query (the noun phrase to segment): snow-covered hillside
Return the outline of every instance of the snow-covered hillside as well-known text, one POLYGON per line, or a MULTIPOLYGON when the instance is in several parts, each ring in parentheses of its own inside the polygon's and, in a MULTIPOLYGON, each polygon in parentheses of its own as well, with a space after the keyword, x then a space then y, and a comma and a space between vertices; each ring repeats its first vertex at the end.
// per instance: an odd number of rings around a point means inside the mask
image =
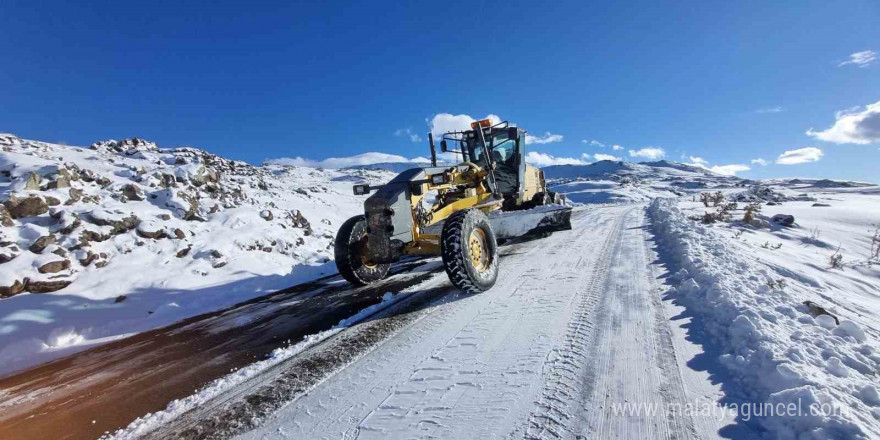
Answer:
POLYGON ((658 197, 676 197, 710 189, 728 188, 746 185, 748 181, 732 176, 721 175, 700 167, 668 161, 647 162, 637 163, 605 160, 586 165, 556 165, 542 168, 553 190, 565 194, 571 202, 591 204, 624 203, 635 203, 646 202, 658 197))
POLYGON ((100 343, 222 307, 334 271, 332 241, 337 228, 345 219, 361 211, 363 198, 352 195, 351 184, 363 181, 375 184, 388 180, 394 173, 368 170, 325 170, 278 166, 256 166, 229 160, 192 148, 160 149, 153 143, 138 139, 98 142, 85 149, 25 140, 12 135, 0 135, 0 222, 0 374, 100 343))

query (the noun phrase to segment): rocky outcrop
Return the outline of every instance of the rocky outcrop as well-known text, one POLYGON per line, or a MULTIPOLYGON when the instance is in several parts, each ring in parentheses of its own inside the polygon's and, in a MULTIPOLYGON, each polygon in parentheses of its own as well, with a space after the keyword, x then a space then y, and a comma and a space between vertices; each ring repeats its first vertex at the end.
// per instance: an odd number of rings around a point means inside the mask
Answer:
POLYGON ((25 197, 19 197, 13 194, 7 201, 3 203, 11 216, 14 219, 41 215, 49 211, 49 207, 45 200, 40 196, 32 195, 25 197))
POLYGON ((72 283, 72 281, 67 279, 47 280, 32 280, 28 279, 25 286, 25 290, 32 293, 48 293, 63 289, 72 283))
POLYGON ((0 204, 0 225, 7 227, 13 227, 14 225, 13 218, 8 210, 4 204, 0 204))
POLYGON ((57 243, 57 239, 54 235, 50 235, 42 236, 37 239, 33 242, 29 248, 30 251, 39 254, 43 252, 47 246, 57 243))
POLYGON ((38 268, 38 272, 43 274, 52 273, 56 273, 70 268, 70 261, 66 259, 51 261, 42 265, 38 268))
POLYGON ((22 281, 18 279, 14 279, 10 285, 6 286, 0 284, 0 298, 7 298, 18 294, 24 291, 25 285, 22 281))
POLYGON ((122 194, 126 201, 127 200, 141 201, 145 199, 145 196, 143 191, 138 185, 134 184, 125 184, 122 189, 122 194))

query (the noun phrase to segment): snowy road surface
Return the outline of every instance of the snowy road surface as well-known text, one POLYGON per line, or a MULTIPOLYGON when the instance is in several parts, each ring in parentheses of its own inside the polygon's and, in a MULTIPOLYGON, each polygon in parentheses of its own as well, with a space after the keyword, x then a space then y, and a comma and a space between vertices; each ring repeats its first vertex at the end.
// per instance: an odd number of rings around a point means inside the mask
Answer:
MULTIPOLYGON (((673 306, 661 302, 662 267, 655 262, 643 207, 621 206, 575 212, 573 230, 513 246, 503 260, 498 284, 488 292, 467 296, 451 291, 443 273, 416 287, 411 297, 429 296, 422 305, 386 311, 339 334, 346 343, 333 338, 187 414, 151 433, 150 439, 179 434, 187 438, 225 437, 238 431, 241 439, 337 438, 713 438, 729 420, 714 417, 694 420, 687 415, 668 416, 661 408, 698 400, 719 401, 720 391, 709 383, 707 375, 688 368, 675 349, 697 351, 669 321, 673 306), (628 404, 659 406, 662 411, 657 415, 623 414, 628 404), (342 351, 355 352, 353 361, 335 362, 327 356, 342 351), (282 390, 292 381, 298 383, 290 395, 282 390), (274 411, 262 410, 273 398, 285 401, 267 405, 274 411), (352 344, 359 338, 369 339, 370 343, 352 344), (394 330, 375 329, 382 323, 394 330)), ((117 434, 120 439, 135 433, 132 429, 117 434)))

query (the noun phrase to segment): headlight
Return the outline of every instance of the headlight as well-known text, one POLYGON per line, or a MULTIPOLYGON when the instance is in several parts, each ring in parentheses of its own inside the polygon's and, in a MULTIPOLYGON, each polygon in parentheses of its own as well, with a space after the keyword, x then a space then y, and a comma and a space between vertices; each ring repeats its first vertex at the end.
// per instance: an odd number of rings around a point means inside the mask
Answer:
POLYGON ((440 174, 436 174, 431 176, 431 180, 432 184, 438 185, 446 183, 449 181, 449 177, 447 173, 444 173, 440 174))

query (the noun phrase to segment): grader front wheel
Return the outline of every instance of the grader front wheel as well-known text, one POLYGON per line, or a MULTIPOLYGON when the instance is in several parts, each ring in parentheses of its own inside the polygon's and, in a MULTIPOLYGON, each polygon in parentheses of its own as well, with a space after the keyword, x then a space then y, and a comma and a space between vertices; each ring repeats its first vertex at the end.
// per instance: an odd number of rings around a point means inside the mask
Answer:
POLYGON ((337 234, 334 245, 334 251, 337 268, 341 276, 351 283, 358 286, 365 285, 384 279, 390 268, 390 264, 384 264, 371 262, 368 255, 366 245, 366 220, 362 214, 351 218, 344 223, 337 234))
POLYGON ((441 253, 445 269, 453 285, 464 292, 471 293, 478 293, 489 289, 494 285, 498 275, 499 265, 496 239, 488 219, 484 213, 477 209, 469 209, 454 213, 445 221, 441 236, 441 253))

